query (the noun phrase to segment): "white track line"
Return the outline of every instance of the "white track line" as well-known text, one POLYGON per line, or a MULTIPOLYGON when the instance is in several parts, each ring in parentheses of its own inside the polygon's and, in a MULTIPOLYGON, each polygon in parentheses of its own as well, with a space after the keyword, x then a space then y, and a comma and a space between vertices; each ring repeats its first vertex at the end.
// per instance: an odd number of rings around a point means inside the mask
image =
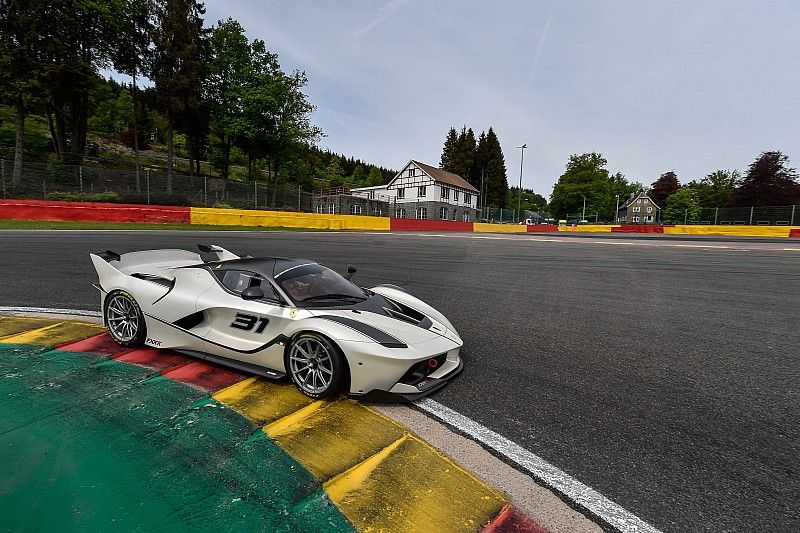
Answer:
POLYGON ((57 314, 81 316, 94 317, 102 317, 101 313, 97 311, 82 310, 74 309, 62 309, 33 307, 24 307, 0 306, 0 313, 4 312, 23 313, 42 313, 57 314))
POLYGON ((433 400, 425 398, 414 403, 418 408, 493 450, 521 467, 536 479, 551 488, 604 522, 619 531, 627 533, 659 533, 659 530, 596 491, 573 478, 558 468, 512 441, 451 409, 433 400))

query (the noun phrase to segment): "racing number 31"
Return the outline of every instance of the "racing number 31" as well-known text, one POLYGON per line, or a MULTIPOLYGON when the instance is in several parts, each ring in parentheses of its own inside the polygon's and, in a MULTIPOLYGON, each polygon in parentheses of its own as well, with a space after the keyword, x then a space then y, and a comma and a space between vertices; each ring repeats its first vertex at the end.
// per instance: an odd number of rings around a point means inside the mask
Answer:
POLYGON ((269 321, 266 317, 259 317, 242 313, 236 313, 234 320, 230 325, 230 327, 247 331, 251 331, 256 326, 255 333, 262 334, 269 321))

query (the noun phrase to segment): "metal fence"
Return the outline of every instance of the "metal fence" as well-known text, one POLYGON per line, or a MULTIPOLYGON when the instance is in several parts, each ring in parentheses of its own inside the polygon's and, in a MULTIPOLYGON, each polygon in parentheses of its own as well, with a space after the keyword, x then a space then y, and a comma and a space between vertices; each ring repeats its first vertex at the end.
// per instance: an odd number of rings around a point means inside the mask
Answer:
POLYGON ((700 209, 699 213, 686 210, 674 220, 662 217, 662 223, 671 224, 697 224, 736 225, 791 226, 796 223, 800 224, 800 209, 795 205, 790 206, 758 207, 720 208, 706 208, 700 209))
POLYGON ((59 163, 24 163, 20 186, 12 191, 12 161, 0 160, 0 193, 3 198, 11 198, 89 200, 127 203, 230 207, 242 209, 259 209, 272 208, 305 211, 312 211, 312 192, 303 190, 298 184, 281 182, 270 186, 264 181, 241 181, 200 176, 172 175, 171 191, 166 174, 163 170, 140 169, 138 180, 134 169, 113 169, 88 165, 63 165, 59 163))
POLYGON ((491 223, 512 224, 516 224, 529 219, 535 223, 544 223, 549 217, 548 213, 526 210, 517 211, 516 209, 496 208, 485 208, 482 210, 478 209, 478 219, 485 222, 491 223))

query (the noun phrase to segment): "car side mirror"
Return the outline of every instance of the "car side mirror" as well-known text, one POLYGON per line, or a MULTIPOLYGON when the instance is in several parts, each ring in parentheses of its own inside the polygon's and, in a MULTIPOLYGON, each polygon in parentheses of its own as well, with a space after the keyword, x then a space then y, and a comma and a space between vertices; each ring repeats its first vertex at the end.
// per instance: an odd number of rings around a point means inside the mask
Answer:
POLYGON ((256 286, 246 288, 241 294, 241 298, 245 300, 255 300, 264 298, 264 293, 262 288, 257 286, 256 286))
POLYGON ((357 271, 357 268, 355 267, 351 264, 349 264, 347 270, 347 274, 344 279, 350 280, 357 271))

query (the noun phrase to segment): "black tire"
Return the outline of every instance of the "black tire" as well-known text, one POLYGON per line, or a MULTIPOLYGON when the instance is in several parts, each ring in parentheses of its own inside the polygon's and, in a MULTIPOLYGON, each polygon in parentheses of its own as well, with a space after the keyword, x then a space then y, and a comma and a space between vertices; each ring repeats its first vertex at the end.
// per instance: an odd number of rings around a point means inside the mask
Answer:
POLYGON ((312 332, 304 332, 295 336, 286 351, 285 362, 287 373, 294 384, 304 395, 317 399, 329 398, 339 393, 348 381, 349 372, 347 362, 337 345, 322 335, 312 332))
POLYGON ((128 347, 144 346, 146 337, 146 325, 143 313, 137 302, 128 292, 121 290, 116 290, 109 293, 104 300, 103 313, 104 324, 113 340, 119 344, 128 347))

